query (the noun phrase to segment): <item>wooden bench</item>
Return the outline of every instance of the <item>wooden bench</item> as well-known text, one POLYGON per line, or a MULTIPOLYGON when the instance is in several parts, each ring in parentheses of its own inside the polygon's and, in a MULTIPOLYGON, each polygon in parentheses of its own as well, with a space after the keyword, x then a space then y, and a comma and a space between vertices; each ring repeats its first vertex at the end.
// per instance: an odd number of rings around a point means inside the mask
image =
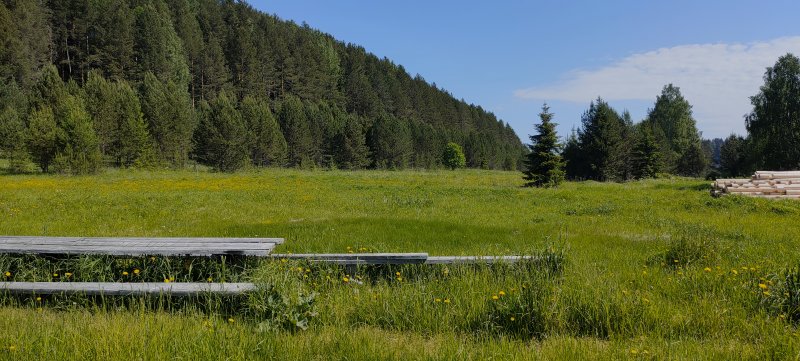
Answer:
POLYGON ((271 254, 272 258, 307 260, 311 262, 317 262, 330 263, 342 265, 385 265, 390 264, 394 265, 407 264, 423 264, 428 258, 428 253, 341 253, 339 254, 271 254))
MULTIPOLYGON (((224 256, 252 256, 263 257, 268 256, 275 246, 283 242, 282 238, 159 238, 145 237, 129 238, 107 237, 50 237, 0 236, 0 254, 31 254, 55 256, 60 255, 86 255, 137 256, 184 256, 201 257, 224 256)), ((251 283, 120 283, 107 282, 0 282, 0 291, 15 294, 25 293, 46 294, 127 295, 168 294, 176 296, 184 296, 203 293, 226 294, 234 294, 253 290, 256 286, 251 283)))
POLYGON ((79 237, 38 237, 16 236, 0 236, 0 253, 23 254, 75 255, 81 254, 127 256, 159 255, 164 256, 215 256, 219 255, 248 256, 268 256, 274 247, 284 241, 280 238, 150 238, 146 237, 132 238, 100 237, 89 238, 79 237))

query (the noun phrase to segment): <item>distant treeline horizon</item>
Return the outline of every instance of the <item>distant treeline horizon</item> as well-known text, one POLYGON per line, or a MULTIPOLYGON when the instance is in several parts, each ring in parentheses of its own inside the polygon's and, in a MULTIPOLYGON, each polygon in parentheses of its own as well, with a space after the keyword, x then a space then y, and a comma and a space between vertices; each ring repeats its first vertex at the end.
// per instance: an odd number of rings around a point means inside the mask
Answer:
MULTIPOLYGON (((209 0, 149 0, 67 1, 0 0, 0 157, 8 159, 10 172, 93 173, 106 166, 129 167, 183 167, 197 162, 219 171, 233 171, 246 167, 277 167, 365 169, 452 168, 451 151, 458 148, 468 168, 518 170, 528 150, 510 126, 482 107, 467 103, 419 76, 411 76, 403 67, 315 29, 260 12, 244 2, 209 0)), ((645 120, 635 124, 627 111, 619 113, 600 98, 590 103, 579 128, 566 137, 557 151, 565 158, 568 179, 625 180, 660 173, 701 176, 711 173, 739 173, 762 164, 771 165, 769 156, 762 156, 773 144, 757 137, 702 140, 688 102, 672 84, 666 86, 645 120)), ((748 131, 755 135, 762 128, 757 106, 748 121, 748 131)), ((782 156, 780 167, 798 166, 782 156)))

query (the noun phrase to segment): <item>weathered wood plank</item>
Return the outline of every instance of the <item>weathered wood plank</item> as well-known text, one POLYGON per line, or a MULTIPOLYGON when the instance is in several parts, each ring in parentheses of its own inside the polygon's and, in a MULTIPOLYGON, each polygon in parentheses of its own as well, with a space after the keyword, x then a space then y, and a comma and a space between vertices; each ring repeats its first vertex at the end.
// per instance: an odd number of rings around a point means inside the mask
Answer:
POLYGON ((74 294, 120 296, 158 294, 168 294, 176 296, 184 296, 207 293, 218 294, 237 294, 254 290, 256 286, 251 283, 123 283, 101 282, 0 282, 0 293, 7 292, 14 294, 74 294))
POLYGON ((0 236, 0 243, 11 242, 19 242, 45 244, 58 244, 69 243, 92 242, 108 243, 129 242, 154 242, 177 243, 215 243, 219 242, 236 243, 264 243, 283 244, 284 238, 234 238, 212 237, 55 237, 33 236, 0 236))
POLYGON ((461 264, 484 263, 514 263, 523 260, 531 260, 537 258, 533 256, 429 256, 425 262, 425 264, 461 264))
POLYGON ((276 258, 308 260, 314 262, 321 262, 348 265, 357 264, 423 264, 428 257, 428 253, 342 253, 338 254, 272 254, 271 257, 276 258))
POLYGON ((74 255, 78 254, 97 255, 134 256, 152 255, 171 256, 181 256, 179 255, 196 256, 232 255, 255 256, 268 256, 273 247, 266 247, 254 249, 238 249, 202 247, 115 247, 69 247, 38 245, 29 246, 19 245, 0 246, 0 253, 31 254, 57 254, 74 255))
POLYGON ((282 243, 284 239, 276 238, 159 238, 135 237, 131 238, 115 237, 91 237, 87 238, 71 237, 0 236, 0 253, 47 254, 99 254, 123 256, 157 255, 172 256, 186 255, 191 256, 233 255, 256 256, 267 256, 276 245, 282 243))

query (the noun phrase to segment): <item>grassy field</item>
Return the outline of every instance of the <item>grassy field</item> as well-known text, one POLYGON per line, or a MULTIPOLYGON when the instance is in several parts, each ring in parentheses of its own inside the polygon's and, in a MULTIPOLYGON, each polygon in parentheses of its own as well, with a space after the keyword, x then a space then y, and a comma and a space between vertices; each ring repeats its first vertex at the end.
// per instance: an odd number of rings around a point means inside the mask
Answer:
POLYGON ((64 280, 65 271, 85 279, 128 280, 121 272, 137 268, 147 278, 248 280, 275 287, 268 293, 282 296, 279 306, 256 296, 245 300, 91 300, 59 297, 42 299, 0 296, 0 359, 366 359, 755 359, 800 357, 800 342, 794 325, 800 318, 800 283, 793 268, 800 259, 800 202, 731 197, 712 199, 705 180, 667 179, 619 184, 569 183, 555 190, 522 189, 519 173, 482 171, 365 172, 270 170, 229 175, 200 172, 108 171, 98 177, 0 176, 0 234, 66 236, 222 236, 287 238, 279 252, 427 252, 433 255, 538 254, 550 261, 491 267, 443 266, 360 270, 353 276, 335 268, 288 262, 252 262, 243 269, 223 269, 201 262, 190 272, 181 261, 136 259, 122 260, 86 258, 70 261, 52 261, 29 257, 0 257, 0 273, 9 272, 5 280, 64 280), (291 326, 308 320, 307 330, 291 326))

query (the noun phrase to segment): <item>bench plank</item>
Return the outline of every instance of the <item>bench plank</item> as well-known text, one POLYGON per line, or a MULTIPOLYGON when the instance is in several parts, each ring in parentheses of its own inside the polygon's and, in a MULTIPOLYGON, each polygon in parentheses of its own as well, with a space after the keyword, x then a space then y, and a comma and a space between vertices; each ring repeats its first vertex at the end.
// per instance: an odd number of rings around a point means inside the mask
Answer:
POLYGON ((425 262, 425 264, 460 264, 483 263, 512 263, 524 260, 531 260, 537 258, 532 256, 430 256, 425 262))
POLYGON ((123 256, 155 255, 174 256, 186 255, 191 256, 233 255, 256 256, 267 256, 276 245, 284 241, 279 238, 147 238, 143 237, 129 238, 94 237, 90 238, 68 237, 32 237, 0 236, 0 253, 47 254, 91 254, 95 255, 100 254, 123 256))
POLYGON ((159 294, 167 294, 175 296, 186 296, 206 293, 228 295, 237 294, 255 290, 256 286, 251 283, 123 283, 101 282, 0 282, 0 293, 7 292, 14 294, 73 294, 119 296, 129 296, 159 294))
POLYGON ((314 262, 321 262, 348 265, 361 264, 423 264, 428 257, 428 253, 342 253, 338 254, 272 254, 271 257, 276 258, 308 260, 314 262))

